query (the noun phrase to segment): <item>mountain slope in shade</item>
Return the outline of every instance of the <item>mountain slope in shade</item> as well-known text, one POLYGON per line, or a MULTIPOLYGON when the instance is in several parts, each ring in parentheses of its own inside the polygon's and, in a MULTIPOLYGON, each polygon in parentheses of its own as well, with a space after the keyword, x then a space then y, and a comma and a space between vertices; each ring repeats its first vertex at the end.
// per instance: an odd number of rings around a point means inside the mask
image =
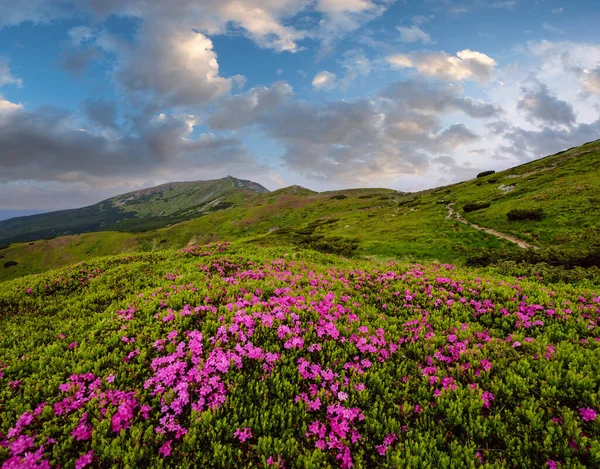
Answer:
POLYGON ((256 183, 231 177, 216 180, 169 183, 120 195, 83 208, 52 212, 0 221, 0 243, 23 242, 66 235, 74 235, 88 232, 112 230, 121 231, 142 231, 163 227, 220 210, 233 207, 245 201, 249 197, 269 192, 266 188, 256 183))

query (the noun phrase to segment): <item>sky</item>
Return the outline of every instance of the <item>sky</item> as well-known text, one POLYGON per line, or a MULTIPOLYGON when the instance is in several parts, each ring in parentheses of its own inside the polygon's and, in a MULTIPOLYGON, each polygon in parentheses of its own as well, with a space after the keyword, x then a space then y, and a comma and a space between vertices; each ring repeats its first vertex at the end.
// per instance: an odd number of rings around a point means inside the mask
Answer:
POLYGON ((502 170, 600 137, 600 2, 596 0, 23 0, 0 3, 0 216, 82 207, 118 194, 171 181, 207 180, 229 175, 257 182, 272 190, 294 184, 320 191, 353 187, 383 187, 413 192, 468 179, 485 170, 502 170))

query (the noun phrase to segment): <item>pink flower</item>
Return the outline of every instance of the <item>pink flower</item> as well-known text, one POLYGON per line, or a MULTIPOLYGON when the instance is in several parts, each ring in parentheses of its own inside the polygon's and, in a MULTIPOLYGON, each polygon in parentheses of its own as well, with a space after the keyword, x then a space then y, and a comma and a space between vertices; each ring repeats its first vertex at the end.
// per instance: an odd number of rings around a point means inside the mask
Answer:
POLYGON ((548 460, 547 463, 547 467, 550 469, 556 469, 558 468, 557 463, 556 461, 552 460, 548 460))
POLYGON ((238 428, 234 433, 234 437, 236 437, 239 441, 243 443, 249 439, 253 437, 251 428, 238 428))
POLYGON ((513 348, 517 348, 521 346, 521 343, 517 341, 515 341, 512 345, 513 348))
POLYGON ((581 418, 585 421, 593 421, 595 420, 597 416, 597 412, 593 409, 589 408, 580 408, 579 411, 581 418))
POLYGON ((71 436, 76 440, 81 441, 85 441, 89 440, 92 436, 92 426, 88 422, 88 414, 84 413, 80 419, 76 428, 71 432, 71 436))
POLYGON ((106 376, 106 381, 109 383, 113 383, 115 378, 116 377, 112 374, 107 377, 106 376))
POLYGON ((344 392, 339 392, 338 394, 338 398, 340 401, 344 401, 347 400, 348 396, 348 394, 344 392))
POLYGON ((72 343, 67 347, 71 350, 75 348, 79 345, 78 342, 74 342, 72 343))
POLYGON ((159 450, 159 454, 163 457, 167 457, 171 455, 172 450, 171 445, 172 440, 168 440, 167 442, 163 444, 159 450))
POLYGON ((488 408, 490 408, 491 404, 491 401, 495 400, 495 399, 494 395, 490 392, 488 391, 484 391, 481 398, 483 402, 483 407, 488 408))
POLYGON ((88 451, 90 452, 84 454, 76 461, 75 466, 76 469, 82 469, 91 464, 92 464, 93 460, 94 453, 93 450, 88 451))

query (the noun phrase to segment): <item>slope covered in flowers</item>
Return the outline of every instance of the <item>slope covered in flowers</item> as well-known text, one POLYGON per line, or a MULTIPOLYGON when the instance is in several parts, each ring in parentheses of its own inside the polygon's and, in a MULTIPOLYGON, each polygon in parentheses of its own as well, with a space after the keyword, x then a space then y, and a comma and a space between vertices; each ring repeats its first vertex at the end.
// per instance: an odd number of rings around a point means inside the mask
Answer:
POLYGON ((544 285, 533 279, 500 277, 481 271, 460 269, 449 265, 410 265, 355 262, 307 252, 233 251, 225 244, 189 248, 176 254, 166 252, 109 259, 4 284, 0 296, 0 459, 1 468, 170 467, 356 468, 377 467, 599 467, 600 463, 600 292, 565 286, 544 285))

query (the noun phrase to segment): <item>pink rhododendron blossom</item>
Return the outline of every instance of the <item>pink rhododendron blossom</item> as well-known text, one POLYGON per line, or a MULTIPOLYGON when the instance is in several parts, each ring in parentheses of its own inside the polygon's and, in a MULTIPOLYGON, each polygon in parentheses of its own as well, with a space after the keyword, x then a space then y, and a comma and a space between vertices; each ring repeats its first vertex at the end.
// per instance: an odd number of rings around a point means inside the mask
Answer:
POLYGON ((591 421, 595 420, 597 416, 597 413, 594 409, 590 408, 580 408, 579 411, 581 418, 585 421, 591 421))
POLYGON ((234 433, 234 435, 239 441, 243 443, 249 439, 252 438, 252 430, 249 428, 238 428, 234 433))
POLYGON ((92 464, 94 455, 94 451, 90 449, 90 451, 84 454, 79 458, 77 460, 75 463, 75 469, 82 469, 92 464))

